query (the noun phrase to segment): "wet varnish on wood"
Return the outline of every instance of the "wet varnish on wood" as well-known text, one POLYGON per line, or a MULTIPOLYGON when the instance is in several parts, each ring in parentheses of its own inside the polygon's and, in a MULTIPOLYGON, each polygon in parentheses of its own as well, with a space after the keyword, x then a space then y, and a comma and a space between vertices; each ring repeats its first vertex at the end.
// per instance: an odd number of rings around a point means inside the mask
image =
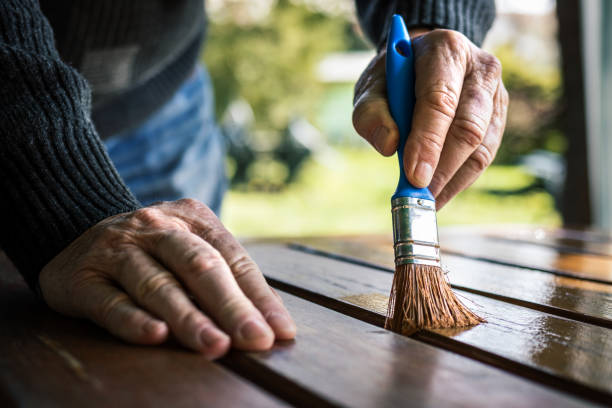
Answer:
POLYGON ((258 354, 235 351, 214 363, 171 342, 158 348, 124 344, 90 323, 57 315, 35 299, 6 258, 0 255, 0 406, 26 405, 77 406, 316 406, 395 407, 412 405, 430 407, 459 406, 574 406, 609 405, 612 401, 612 268, 612 238, 592 231, 491 228, 441 231, 443 258, 448 277, 460 298, 488 322, 466 330, 434 330, 420 332, 408 338, 382 329, 394 267, 390 236, 318 238, 246 242, 246 246, 297 322, 298 335, 294 341, 277 342, 272 350, 258 354))

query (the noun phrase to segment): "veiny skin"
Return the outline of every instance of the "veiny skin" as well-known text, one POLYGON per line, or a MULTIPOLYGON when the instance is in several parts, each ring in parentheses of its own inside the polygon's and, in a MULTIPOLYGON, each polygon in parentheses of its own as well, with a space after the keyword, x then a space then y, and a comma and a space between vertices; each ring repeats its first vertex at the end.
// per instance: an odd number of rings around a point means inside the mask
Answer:
MULTIPOLYGON (((141 344, 160 344, 172 335, 182 344, 212 359, 222 356, 232 347, 245 350, 265 350, 271 347, 275 339, 293 339, 296 333, 296 327, 280 298, 267 284, 261 272, 242 247, 205 205, 195 200, 182 200, 160 203, 132 212, 109 217, 86 231, 45 266, 38 277, 43 296, 50 307, 67 315, 90 319, 125 341, 141 344)), ((501 141, 507 112, 508 96, 501 80, 501 66, 496 58, 481 50, 459 33, 447 30, 412 30, 416 60, 416 104, 412 130, 408 139, 404 164, 409 180, 417 187, 429 186, 440 208, 453 196, 470 185, 492 161, 501 141)), ((384 70, 385 53, 384 49, 371 62, 356 85, 353 121, 356 130, 382 154, 388 156, 396 152, 398 141, 397 128, 389 113, 386 98, 384 70)))
POLYGON ((214 359, 226 353, 231 345, 242 350, 265 350, 271 347, 275 339, 290 339, 295 336, 296 328, 280 298, 266 283, 261 272, 243 248, 204 204, 189 198, 173 202, 166 202, 105 219, 88 230, 45 266, 39 278, 44 299, 50 307, 63 314, 90 319, 125 341, 142 344, 159 344, 166 340, 170 332, 185 346, 214 359))
MULTIPOLYGON (((501 142, 507 115, 508 95, 501 78, 501 64, 494 56, 482 50, 457 31, 439 29, 431 30, 417 29, 411 31, 415 56, 415 86, 416 102, 412 128, 405 147, 404 166, 408 180, 416 187, 429 187, 436 200, 438 210, 442 208, 451 198, 471 185, 492 162, 501 142)), ((385 65, 386 49, 376 55, 355 86, 353 121, 356 131, 369 142, 381 155, 390 156, 396 152, 399 139, 397 127, 390 114, 386 98, 385 65)))

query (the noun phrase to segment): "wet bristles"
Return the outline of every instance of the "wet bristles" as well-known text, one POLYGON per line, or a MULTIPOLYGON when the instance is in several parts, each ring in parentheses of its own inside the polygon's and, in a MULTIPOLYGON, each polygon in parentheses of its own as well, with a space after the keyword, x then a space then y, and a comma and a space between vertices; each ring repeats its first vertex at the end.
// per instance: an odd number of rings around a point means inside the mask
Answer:
POLYGON ((475 325, 485 321, 472 312, 457 298, 447 280, 443 270, 439 267, 422 265, 407 264, 396 267, 388 307, 385 328, 401 334, 410 334, 423 329, 465 327, 475 325))

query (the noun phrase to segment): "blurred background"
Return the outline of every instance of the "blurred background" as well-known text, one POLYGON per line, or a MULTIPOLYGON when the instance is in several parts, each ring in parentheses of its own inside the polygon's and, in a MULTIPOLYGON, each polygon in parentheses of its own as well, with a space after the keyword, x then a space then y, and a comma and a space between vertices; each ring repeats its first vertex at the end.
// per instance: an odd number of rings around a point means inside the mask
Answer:
MULTIPOLYGON (((232 232, 239 236, 278 236, 391 233, 390 198, 395 188, 397 177, 396 157, 384 158, 357 135, 351 124, 353 85, 375 52, 359 30, 352 0, 207 0, 210 23, 203 59, 211 73, 215 87, 217 116, 228 141, 227 166, 232 186, 223 206, 222 219, 232 232)), ((510 94, 509 115, 504 140, 494 163, 472 187, 458 196, 437 214, 440 226, 462 224, 515 223, 560 226, 559 206, 565 171, 563 156, 569 144, 560 124, 561 76, 555 2, 550 0, 504 1, 497 0, 498 16, 483 46, 502 61, 504 82, 510 94)))

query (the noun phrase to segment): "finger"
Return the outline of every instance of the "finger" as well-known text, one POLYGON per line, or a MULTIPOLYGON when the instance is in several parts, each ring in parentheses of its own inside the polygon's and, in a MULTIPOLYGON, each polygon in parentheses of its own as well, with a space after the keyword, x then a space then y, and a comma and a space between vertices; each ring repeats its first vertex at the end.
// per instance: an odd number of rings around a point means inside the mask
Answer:
POLYGON ((465 74, 466 57, 460 46, 453 45, 461 42, 460 34, 445 30, 441 30, 427 36, 445 36, 441 39, 431 38, 434 44, 444 44, 444 48, 423 51, 417 46, 419 39, 415 40, 415 93, 416 97, 412 128, 408 136, 404 152, 404 163, 406 175, 411 184, 419 188, 428 186, 438 163, 440 154, 448 131, 455 116, 465 74))
POLYGON ((493 114, 484 138, 482 144, 472 153, 468 159, 441 191, 436 198, 436 206, 440 210, 451 198, 471 185, 479 176, 492 162, 500 145, 506 121, 508 100, 508 94, 504 87, 503 83, 499 80, 499 86, 494 98, 494 105, 493 114))
POLYGON ((277 338, 282 339, 293 339, 296 334, 296 327, 289 313, 284 306, 278 295, 270 288, 258 266, 250 257, 247 252, 229 232, 220 224, 208 233, 205 238, 212 246, 218 249, 230 267, 235 278, 240 287, 247 297, 252 300, 274 331, 277 338))
POLYGON ((494 100, 501 74, 501 66, 495 57, 485 54, 472 64, 475 65, 465 79, 456 113, 448 132, 440 157, 440 161, 436 169, 429 188, 435 197, 444 187, 468 158, 482 143, 490 123, 494 107, 494 100))
POLYGON ((274 332, 275 336, 280 339, 290 339, 296 336, 296 327, 289 313, 282 303, 279 296, 275 294, 265 280, 260 270, 248 255, 246 251, 231 234, 224 227, 212 211, 202 204, 194 200, 185 199, 177 201, 178 207, 168 208, 168 211, 176 216, 186 220, 193 232, 217 249, 230 267, 233 274, 243 293, 254 303, 256 308, 260 311, 274 332))
POLYGON ((117 278, 119 282, 133 299, 140 305, 165 321, 176 338, 185 346, 201 352, 208 358, 213 359, 221 356, 227 352, 230 346, 230 338, 216 326, 214 322, 197 309, 174 276, 156 261, 143 251, 134 250, 123 264, 117 278))
POLYGON ((352 116, 353 125, 358 134, 368 141, 377 151, 385 156, 390 156, 396 152, 399 138, 397 127, 391 116, 386 98, 385 61, 385 54, 384 50, 374 58, 356 83, 355 90, 354 110, 352 116))
POLYGON ((168 333, 168 328, 166 324, 138 307, 131 301, 127 294, 112 286, 105 280, 101 279, 83 286, 76 296, 74 300, 84 312, 84 316, 92 320, 99 325, 105 328, 112 334, 132 343, 145 344, 159 344, 166 340, 168 333))
POLYGON ((239 348, 247 350, 264 350, 270 348, 274 340, 274 334, 259 311, 241 290, 233 276, 228 265, 218 251, 197 235, 184 231, 174 231, 164 235, 158 242, 153 254, 161 260, 168 269, 176 273, 201 306, 232 339, 233 345, 239 348))

